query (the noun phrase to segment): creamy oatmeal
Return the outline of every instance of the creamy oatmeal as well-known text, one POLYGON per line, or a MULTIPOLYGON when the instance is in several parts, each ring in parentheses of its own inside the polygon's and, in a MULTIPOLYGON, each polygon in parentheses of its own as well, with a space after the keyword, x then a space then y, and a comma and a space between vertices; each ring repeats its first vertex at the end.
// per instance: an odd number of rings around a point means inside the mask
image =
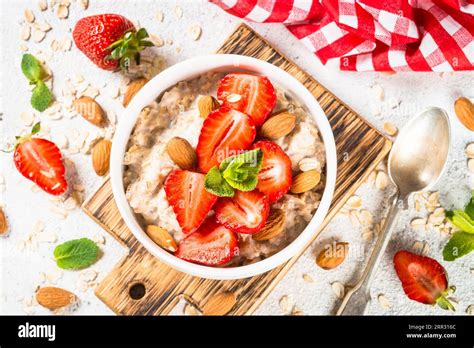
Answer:
MULTIPOLYGON (((178 243, 185 236, 179 225, 172 208, 168 203, 163 185, 166 178, 170 171, 177 168, 166 152, 166 145, 171 138, 178 136, 187 140, 192 146, 196 147, 203 122, 197 107, 197 100, 204 95, 215 95, 218 82, 224 75, 219 73, 208 73, 192 80, 179 83, 166 92, 155 102, 142 110, 130 138, 124 160, 125 167, 124 182, 127 198, 139 222, 144 226, 151 224, 157 225, 167 230, 178 243)), ((276 203, 272 204, 272 208, 281 208, 286 214, 285 230, 277 236, 267 241, 260 242, 252 239, 252 235, 238 234, 240 254, 231 261, 232 266, 254 262, 269 256, 285 247, 300 234, 311 219, 319 204, 325 181, 322 174, 322 179, 316 188, 298 195, 289 193, 276 203)), ((274 111, 287 110, 296 116, 296 126, 290 134, 274 141, 282 148, 291 159, 293 172, 298 174, 302 160, 310 159, 314 168, 322 172, 325 165, 325 155, 324 146, 314 120, 303 107, 287 93, 275 86, 277 100, 274 111)))

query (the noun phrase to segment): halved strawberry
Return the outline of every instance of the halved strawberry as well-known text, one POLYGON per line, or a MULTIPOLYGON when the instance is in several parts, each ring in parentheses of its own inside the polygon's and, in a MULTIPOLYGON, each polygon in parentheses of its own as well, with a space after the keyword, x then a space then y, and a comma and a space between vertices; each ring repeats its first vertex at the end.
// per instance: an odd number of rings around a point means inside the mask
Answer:
POLYGON ((253 149, 260 148, 263 152, 263 162, 258 177, 257 189, 266 195, 270 203, 273 203, 277 201, 285 194, 289 191, 292 183, 292 166, 291 161, 287 154, 276 144, 269 141, 259 141, 254 144, 253 149))
POLYGON ((178 222, 184 233, 190 233, 195 231, 202 224, 218 197, 205 190, 204 185, 204 174, 177 169, 170 172, 164 183, 164 188, 168 202, 172 207, 178 222))
POLYGON ((235 155, 246 149, 251 145, 255 138, 256 132, 255 126, 251 119, 245 114, 227 107, 221 107, 208 115, 203 124, 196 149, 198 158, 198 167, 199 171, 206 173, 214 166, 216 166, 226 158, 235 155))
POLYGON ((40 138, 33 138, 32 136, 39 132, 39 123, 33 127, 32 133, 18 139, 15 149, 14 156, 14 162, 17 169, 23 176, 37 184, 41 189, 50 194, 55 195, 60 195, 66 192, 68 186, 65 177, 65 168, 62 159, 62 155, 58 147, 52 142, 48 140, 40 138))
POLYGON ((220 81, 217 92, 217 98, 223 102, 227 106, 245 113, 251 117, 257 127, 263 124, 274 108, 276 101, 276 94, 273 86, 267 77, 243 73, 230 73, 220 81))
POLYGON ((445 270, 437 261, 431 258, 419 255, 403 250, 396 253, 393 260, 396 272, 402 284, 405 293, 412 300, 426 304, 433 304, 437 303, 441 308, 454 310, 453 306, 446 297, 449 292, 447 277, 445 270))
POLYGON ((269 212, 269 204, 266 196, 257 190, 255 190, 250 192, 236 191, 234 197, 228 198, 223 198, 219 199, 214 208, 217 221, 225 226, 235 232, 249 234, 256 233, 263 228, 267 220, 269 212))
POLYGON ((181 241, 174 255, 182 259, 195 263, 212 266, 220 265, 230 261, 233 257, 239 253, 238 240, 235 234, 224 226, 217 223, 214 217, 209 217, 201 226, 197 231, 191 234, 181 241))

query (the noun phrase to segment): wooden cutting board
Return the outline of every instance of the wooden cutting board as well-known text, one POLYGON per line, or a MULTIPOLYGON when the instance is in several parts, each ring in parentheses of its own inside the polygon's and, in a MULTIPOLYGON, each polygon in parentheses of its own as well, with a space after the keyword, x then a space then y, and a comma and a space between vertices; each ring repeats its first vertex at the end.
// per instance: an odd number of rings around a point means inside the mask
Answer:
MULTIPOLYGON (((106 180, 98 190, 83 205, 84 211, 120 242, 128 248, 129 253, 101 282, 96 289, 95 294, 117 314, 128 315, 167 315, 182 298, 201 308, 213 296, 221 292, 229 291, 235 294, 237 301, 229 314, 236 315, 252 314, 305 250, 281 266, 262 275, 240 280, 224 281, 203 279, 184 274, 162 263, 148 252, 135 238, 122 220, 113 198, 110 181, 106 180)), ((391 142, 335 96, 273 47, 245 24, 241 24, 217 52, 220 53, 231 53, 255 57, 277 66, 291 74, 308 88, 319 102, 329 120, 335 136, 338 159, 338 173, 334 198, 329 212, 321 227, 314 234, 315 239, 324 227, 360 185, 366 177, 387 154, 391 147, 391 142)))

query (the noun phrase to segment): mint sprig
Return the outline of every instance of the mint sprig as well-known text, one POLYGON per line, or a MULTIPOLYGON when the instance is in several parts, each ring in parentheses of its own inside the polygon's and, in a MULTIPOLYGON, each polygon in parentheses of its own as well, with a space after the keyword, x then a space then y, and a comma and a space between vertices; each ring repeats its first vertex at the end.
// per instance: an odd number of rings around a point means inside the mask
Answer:
POLYGON ((44 82, 44 79, 46 76, 41 64, 33 55, 29 54, 24 54, 22 58, 21 69, 25 77, 29 80, 30 84, 36 85, 34 89, 33 88, 33 93, 30 101, 33 108, 41 112, 47 109, 53 100, 53 96, 51 92, 44 82))
POLYGON ((66 269, 80 269, 88 267, 96 261, 99 253, 99 248, 93 241, 87 238, 80 238, 82 239, 71 240, 57 246, 54 251, 54 258, 59 268, 66 269))
POLYGON ((453 261, 460 257, 468 254, 474 250, 474 189, 471 193, 471 198, 470 200, 463 210, 454 210, 445 212, 447 217, 460 231, 453 234, 443 250, 443 257, 445 261, 453 261))
POLYGON ((242 191, 251 191, 256 188, 258 181, 258 174, 261 168, 263 157, 263 153, 260 148, 229 157, 222 161, 219 167, 214 167, 206 174, 205 181, 205 189, 209 192, 221 197, 233 197, 236 189, 242 191))

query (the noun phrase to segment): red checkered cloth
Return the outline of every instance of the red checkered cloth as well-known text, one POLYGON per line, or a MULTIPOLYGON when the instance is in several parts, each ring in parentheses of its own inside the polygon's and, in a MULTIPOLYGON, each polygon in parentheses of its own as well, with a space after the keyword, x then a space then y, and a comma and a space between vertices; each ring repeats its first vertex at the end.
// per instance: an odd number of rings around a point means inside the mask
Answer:
POLYGON ((290 31, 325 64, 330 59, 339 58, 341 70, 360 71, 451 71, 474 70, 474 0, 294 0, 209 0, 232 15, 256 22, 276 22, 285 24, 290 31))

